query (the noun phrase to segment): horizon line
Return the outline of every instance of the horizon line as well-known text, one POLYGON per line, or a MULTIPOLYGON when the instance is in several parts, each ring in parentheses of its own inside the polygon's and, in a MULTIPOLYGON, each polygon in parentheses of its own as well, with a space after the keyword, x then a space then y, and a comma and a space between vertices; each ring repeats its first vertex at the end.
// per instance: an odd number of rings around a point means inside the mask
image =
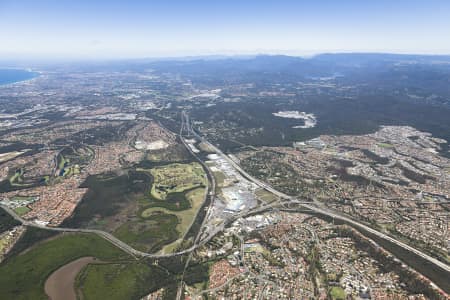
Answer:
POLYGON ((381 50, 341 50, 307 51, 282 51, 242 51, 207 53, 190 54, 186 53, 184 54, 152 55, 120 56, 118 55, 101 57, 96 55, 88 56, 65 55, 63 54, 35 54, 31 55, 27 54, 0 54, 0 62, 17 61, 53 62, 102 61, 121 61, 144 60, 158 60, 208 58, 251 58, 261 56, 280 56, 304 58, 311 58, 322 55, 354 54, 377 55, 395 55, 404 56, 445 57, 450 56, 450 51, 446 52, 397 51, 381 50))

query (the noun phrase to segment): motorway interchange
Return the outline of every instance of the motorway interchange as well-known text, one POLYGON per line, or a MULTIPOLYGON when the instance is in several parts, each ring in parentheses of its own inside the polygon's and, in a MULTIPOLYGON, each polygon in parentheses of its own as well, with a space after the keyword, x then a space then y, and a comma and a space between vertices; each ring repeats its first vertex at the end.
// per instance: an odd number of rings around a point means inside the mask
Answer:
MULTIPOLYGON (((435 267, 440 269, 445 273, 450 274, 450 266, 390 236, 372 228, 365 224, 342 214, 331 210, 318 203, 303 201, 290 196, 278 191, 269 185, 255 178, 242 169, 238 163, 215 146, 197 133, 192 127, 187 113, 182 112, 182 126, 179 134, 182 141, 187 149, 202 165, 207 172, 209 184, 208 185, 208 191, 205 195, 205 199, 209 195, 211 199, 201 226, 192 246, 181 251, 168 254, 162 254, 148 253, 137 250, 108 233, 100 230, 51 227, 24 220, 8 207, 1 205, 2 208, 22 224, 28 226, 63 232, 80 232, 95 233, 136 258, 143 257, 149 257, 156 258, 174 256, 193 252, 196 249, 210 241, 215 235, 224 230, 226 226, 241 218, 270 210, 294 210, 303 211, 308 210, 331 218, 345 223, 363 232, 367 232, 382 240, 384 240, 394 244, 430 263, 435 267), (276 195, 278 199, 270 203, 247 208, 233 215, 217 226, 213 226, 209 221, 213 218, 213 212, 212 207, 214 206, 216 185, 215 179, 210 169, 186 143, 184 137, 186 136, 193 137, 200 142, 205 144, 230 165, 244 178, 261 188, 276 195), (293 204, 297 208, 292 208, 293 204)), ((189 265, 189 258, 185 265, 189 265)), ((180 285, 179 296, 182 286, 184 285, 180 285)))

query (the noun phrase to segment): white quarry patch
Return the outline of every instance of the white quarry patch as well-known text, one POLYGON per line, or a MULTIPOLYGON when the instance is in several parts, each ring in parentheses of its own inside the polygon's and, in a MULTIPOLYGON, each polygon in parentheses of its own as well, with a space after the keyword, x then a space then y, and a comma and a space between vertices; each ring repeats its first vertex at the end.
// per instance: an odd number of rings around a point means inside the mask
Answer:
POLYGON ((211 166, 210 169, 212 172, 219 172, 220 170, 220 169, 214 166, 211 166))
POLYGON ((82 116, 75 118, 78 119, 87 120, 91 119, 100 120, 135 120, 136 118, 136 114, 132 113, 110 113, 112 114, 107 114, 91 116, 82 116))
POLYGON ((139 150, 155 150, 164 149, 168 147, 169 145, 168 143, 162 140, 157 140, 152 142, 148 142, 137 140, 135 143, 134 147, 139 150))
POLYGON ((273 113, 274 116, 285 118, 296 119, 300 119, 304 120, 304 125, 293 126, 292 128, 312 128, 316 126, 317 122, 316 116, 314 114, 310 113, 295 111, 280 111, 276 113, 273 113))
POLYGON ((7 160, 12 159, 26 152, 26 151, 30 151, 27 149, 23 151, 16 151, 5 153, 0 153, 0 162, 6 161, 7 160))
POLYGON ((214 153, 215 154, 211 154, 207 155, 208 158, 212 160, 218 160, 220 158, 219 155, 214 153))

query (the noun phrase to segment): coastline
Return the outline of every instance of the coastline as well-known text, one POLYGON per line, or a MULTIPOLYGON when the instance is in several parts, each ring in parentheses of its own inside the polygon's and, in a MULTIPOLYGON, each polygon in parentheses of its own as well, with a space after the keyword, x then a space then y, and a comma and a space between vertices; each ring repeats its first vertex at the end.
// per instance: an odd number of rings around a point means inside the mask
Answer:
POLYGON ((29 82, 38 78, 41 77, 42 73, 41 71, 37 71, 30 68, 12 68, 4 67, 6 68, 1 67, 0 70, 14 70, 25 71, 33 75, 32 76, 32 77, 19 80, 11 82, 0 83, 0 88, 5 87, 10 87, 8 86, 24 83, 29 83, 29 82))

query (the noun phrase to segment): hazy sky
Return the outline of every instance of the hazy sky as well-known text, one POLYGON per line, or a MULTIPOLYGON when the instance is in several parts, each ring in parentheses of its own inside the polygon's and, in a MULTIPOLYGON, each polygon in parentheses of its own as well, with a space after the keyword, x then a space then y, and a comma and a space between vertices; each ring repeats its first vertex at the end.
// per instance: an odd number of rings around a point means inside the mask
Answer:
POLYGON ((214 0, 202 1, 190 0, 166 1, 62 0, 0 0, 0 58, 14 56, 24 57, 33 56, 94 58, 171 56, 217 54, 280 53, 291 54, 308 54, 327 51, 364 51, 450 54, 450 0, 332 0, 288 1, 214 0))

